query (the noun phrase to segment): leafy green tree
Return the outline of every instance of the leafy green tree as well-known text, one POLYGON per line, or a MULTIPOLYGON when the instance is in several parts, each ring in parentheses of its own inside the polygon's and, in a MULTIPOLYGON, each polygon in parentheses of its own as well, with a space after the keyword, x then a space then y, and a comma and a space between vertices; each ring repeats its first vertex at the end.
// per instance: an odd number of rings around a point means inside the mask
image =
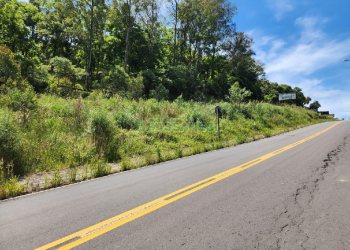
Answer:
POLYGON ((278 99, 279 93, 278 87, 279 87, 277 83, 273 83, 268 81, 269 80, 261 80, 260 83, 263 99, 263 101, 271 103, 278 103, 278 99))
POLYGON ((109 96, 113 96, 114 94, 121 93, 126 93, 128 90, 130 83, 131 80, 129 75, 125 70, 124 68, 120 66, 116 66, 112 71, 109 71, 109 73, 103 77, 102 82, 101 80, 102 85, 98 87, 103 88, 108 97, 109 96))
POLYGON ((198 81, 196 78, 195 72, 193 68, 180 65, 175 66, 170 66, 167 70, 163 79, 163 83, 165 87, 169 90, 169 97, 172 101, 181 95, 185 100, 194 99, 195 94, 198 90, 198 85, 199 87, 198 81))
POLYGON ((77 82, 82 78, 83 72, 82 74, 82 69, 80 69, 74 66, 69 59, 62 57, 55 57, 50 60, 50 63, 51 71, 56 78, 57 80, 57 84, 59 84, 60 79, 64 78, 68 78, 68 79, 73 82, 77 82))
POLYGON ((21 3, 16 0, 0 0, 0 43, 4 44, 8 47, 14 52, 23 51, 29 48, 26 46, 30 43, 29 36, 29 31, 25 23, 25 17, 23 9, 25 3, 21 3))
POLYGON ((122 66, 116 66, 114 70, 110 71, 108 75, 104 76, 99 87, 102 88, 107 96, 112 96, 118 94, 128 97, 133 98, 140 98, 143 94, 143 78, 141 74, 136 75, 138 76, 133 77, 128 74, 122 66))
POLYGON ((159 84, 156 88, 150 91, 150 96, 151 98, 155 98, 158 101, 165 100, 169 98, 169 93, 168 89, 167 89, 163 86, 165 85, 159 84))
POLYGON ((8 48, 5 46, 0 45, 0 86, 16 79, 19 77, 20 69, 19 65, 16 61, 14 53, 8 48))
POLYGON ((78 68, 73 65, 69 59, 62 57, 55 57, 50 60, 50 72, 53 76, 55 80, 51 87, 54 92, 58 92, 63 96, 74 96, 78 94, 77 92, 81 91, 83 89, 79 83, 82 79, 85 74, 83 69, 78 68))
POLYGON ((65 57, 74 60, 78 49, 76 46, 81 46, 82 34, 81 20, 79 20, 79 15, 78 10, 73 0, 52 0, 47 2, 43 1, 39 3, 43 17, 37 22, 37 35, 42 43, 43 50, 47 58, 60 57, 65 57))
POLYGON ((243 88, 240 87, 238 82, 236 82, 230 87, 229 91, 229 95, 228 99, 233 103, 241 103, 243 102, 252 95, 252 92, 243 87, 243 88))
POLYGON ((15 0, 0 0, 0 44, 2 44, 9 48, 16 56, 16 60, 20 66, 21 74, 26 79, 33 71, 33 69, 39 62, 38 54, 39 50, 39 43, 36 42, 31 34, 31 26, 33 20, 37 20, 40 15, 37 8, 29 3, 22 2, 15 0))
POLYGON ((30 87, 23 90, 20 90, 16 88, 11 89, 6 93, 5 100, 6 105, 12 110, 16 112, 19 112, 21 120, 22 120, 23 124, 27 124, 30 118, 31 113, 37 108, 37 98, 34 91, 33 91, 30 87))
POLYGON ((317 101, 315 101, 310 104, 310 109, 317 111, 318 111, 318 110, 321 106, 321 104, 317 101))

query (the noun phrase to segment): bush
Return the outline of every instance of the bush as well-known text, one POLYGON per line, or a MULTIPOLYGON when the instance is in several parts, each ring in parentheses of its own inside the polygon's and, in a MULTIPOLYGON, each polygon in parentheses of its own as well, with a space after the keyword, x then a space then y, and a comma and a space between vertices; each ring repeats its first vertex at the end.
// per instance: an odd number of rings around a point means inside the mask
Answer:
POLYGON ((111 173, 111 166, 109 165, 104 161, 100 159, 96 159, 98 160, 93 160, 89 165, 93 177, 99 177, 107 175, 111 173))
POLYGON ((10 81, 12 81, 18 78, 20 70, 20 65, 16 62, 14 53, 8 48, 6 46, 0 45, 0 85, 5 84, 10 81))
POLYGON ((20 133, 14 121, 7 112, 0 112, 0 166, 3 170, 5 177, 10 177, 14 175, 22 175, 26 172, 23 160, 23 152, 21 143, 20 138, 20 133))
POLYGON ((169 95, 169 90, 164 87, 164 85, 161 84, 157 85, 155 89, 150 91, 149 97, 154 98, 158 101, 164 100, 168 99, 169 95))
POLYGON ((35 110, 37 107, 37 99, 35 93, 29 88, 26 89, 22 91, 16 88, 9 90, 6 96, 3 97, 1 101, 2 102, 9 108, 12 110, 21 114, 21 118, 24 123, 28 122, 31 111, 35 110))
POLYGON ((121 96, 133 98, 138 98, 142 96, 144 88, 142 75, 140 74, 135 77, 130 76, 123 67, 117 65, 113 70, 108 72, 108 74, 104 76, 100 84, 101 84, 100 88, 103 89, 107 97, 110 97, 116 94, 123 95, 121 96))
POLYGON ((95 145, 96 152, 99 158, 103 157, 108 160, 111 161, 115 160, 119 158, 118 152, 118 142, 115 137, 116 135, 115 129, 111 121, 103 114, 99 114, 93 118, 91 126, 93 141, 95 145))
POLYGON ((137 119, 132 114, 128 113, 118 113, 115 118, 118 127, 119 126, 121 128, 130 130, 133 129, 137 129, 139 125, 137 119))
POLYGON ((130 83, 128 87, 128 92, 127 96, 136 99, 142 97, 143 91, 144 91, 143 78, 141 74, 140 74, 135 77, 132 77, 130 81, 130 83))
POLYGON ((231 102, 236 103, 240 103, 244 101, 252 95, 252 92, 246 89, 247 88, 242 88, 240 87, 238 82, 236 82, 230 87, 229 92, 229 96, 228 98, 231 102))
POLYGON ((74 104, 73 111, 73 121, 74 129, 77 130, 78 133, 83 131, 85 129, 88 119, 88 111, 83 102, 82 98, 78 98, 74 104))
POLYGON ((101 80, 102 87, 107 95, 108 96, 112 96, 116 94, 117 93, 126 93, 130 84, 130 77, 123 67, 117 65, 112 71, 109 71, 107 75, 103 77, 102 82, 101 80))
POLYGON ((207 127, 209 123, 209 117, 205 114, 202 112, 198 110, 194 110, 188 113, 187 114, 187 122, 190 126, 197 125, 201 127, 207 127))
POLYGON ((13 177, 7 180, 3 179, 2 181, 0 176, 0 199, 4 199, 15 196, 23 192, 24 191, 24 187, 18 183, 18 182, 17 178, 13 177))
POLYGON ((223 103, 219 105, 222 107, 222 113, 223 117, 224 117, 232 121, 238 119, 243 115, 241 111, 241 105, 240 105, 236 103, 223 103))
POLYGON ((62 57, 55 57, 50 60, 51 71, 49 72, 55 77, 51 82, 51 91, 64 97, 75 97, 79 96, 82 92, 83 88, 79 83, 83 78, 85 74, 84 70, 80 68, 74 66, 70 60, 66 58, 62 57))

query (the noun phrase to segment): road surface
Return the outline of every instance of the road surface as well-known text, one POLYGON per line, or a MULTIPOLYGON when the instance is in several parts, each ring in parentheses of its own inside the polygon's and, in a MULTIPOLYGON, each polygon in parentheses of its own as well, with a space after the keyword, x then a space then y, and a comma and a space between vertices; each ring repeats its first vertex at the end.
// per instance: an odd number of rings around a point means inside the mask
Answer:
POLYGON ((136 170, 108 176, 93 180, 0 202, 0 249, 136 249, 350 249, 350 122, 329 122, 311 126, 281 135, 233 147, 168 162, 136 170))

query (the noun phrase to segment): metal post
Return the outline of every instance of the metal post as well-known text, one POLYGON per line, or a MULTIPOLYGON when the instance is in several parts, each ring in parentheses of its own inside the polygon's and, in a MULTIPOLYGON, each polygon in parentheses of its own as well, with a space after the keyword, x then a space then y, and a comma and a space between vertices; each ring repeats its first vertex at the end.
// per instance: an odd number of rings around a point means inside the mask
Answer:
POLYGON ((219 114, 217 114, 217 126, 218 134, 218 138, 221 139, 220 128, 220 121, 219 114))
POLYGON ((222 115, 222 111, 220 106, 216 106, 215 108, 215 112, 217 119, 217 124, 218 138, 221 139, 220 126, 220 119, 222 115))

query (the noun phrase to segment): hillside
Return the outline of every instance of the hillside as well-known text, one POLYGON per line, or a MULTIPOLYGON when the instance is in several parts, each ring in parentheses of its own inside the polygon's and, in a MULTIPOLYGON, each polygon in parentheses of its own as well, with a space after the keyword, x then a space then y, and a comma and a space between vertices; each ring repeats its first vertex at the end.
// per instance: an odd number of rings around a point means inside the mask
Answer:
POLYGON ((0 196, 3 198, 43 188, 48 188, 108 174, 115 171, 121 171, 234 145, 274 135, 300 127, 321 122, 329 119, 305 108, 288 105, 279 106, 265 103, 253 102, 242 104, 224 102, 216 103, 200 103, 179 98, 174 101, 138 100, 127 99, 117 96, 107 99, 97 92, 84 99, 64 99, 53 95, 27 96, 21 92, 20 97, 27 100, 26 107, 17 104, 18 97, 15 92, 0 98, 0 143, 1 175, 0 196), (35 173, 45 175, 45 183, 40 187, 33 187, 28 178, 19 184, 18 180, 35 173), (218 105, 222 107, 223 115, 221 122, 221 139, 218 139, 216 117, 213 109, 218 105))

